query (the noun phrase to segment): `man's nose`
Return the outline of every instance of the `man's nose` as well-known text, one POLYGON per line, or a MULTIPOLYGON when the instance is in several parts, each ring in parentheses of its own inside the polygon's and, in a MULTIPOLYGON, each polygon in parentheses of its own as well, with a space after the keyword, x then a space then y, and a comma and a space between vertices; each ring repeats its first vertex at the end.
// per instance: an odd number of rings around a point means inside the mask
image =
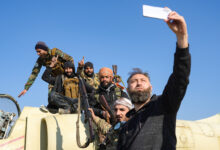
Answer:
POLYGON ((118 111, 115 112, 117 117, 118 116, 120 115, 120 112, 118 111))
POLYGON ((142 85, 141 81, 139 80, 137 80, 137 84, 138 86, 142 85))

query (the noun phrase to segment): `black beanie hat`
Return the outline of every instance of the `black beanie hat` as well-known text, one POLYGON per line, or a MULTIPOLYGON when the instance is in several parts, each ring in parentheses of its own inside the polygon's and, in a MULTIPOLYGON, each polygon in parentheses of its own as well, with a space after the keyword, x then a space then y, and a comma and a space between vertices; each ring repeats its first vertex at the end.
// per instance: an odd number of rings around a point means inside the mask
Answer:
POLYGON ((42 49, 46 51, 50 50, 49 49, 47 45, 46 46, 45 42, 40 41, 36 43, 38 44, 35 45, 35 49, 42 49))
POLYGON ((84 70, 85 69, 88 67, 93 68, 93 63, 89 62, 86 62, 84 66, 84 70))
POLYGON ((70 61, 68 61, 64 63, 64 68, 68 68, 67 67, 71 68, 75 68, 74 64, 70 61))
POLYGON ((73 70, 72 74, 70 76, 65 73, 68 77, 74 77, 75 75, 75 68, 74 64, 70 61, 68 61, 64 63, 64 69, 69 67, 70 68, 74 69, 73 70))

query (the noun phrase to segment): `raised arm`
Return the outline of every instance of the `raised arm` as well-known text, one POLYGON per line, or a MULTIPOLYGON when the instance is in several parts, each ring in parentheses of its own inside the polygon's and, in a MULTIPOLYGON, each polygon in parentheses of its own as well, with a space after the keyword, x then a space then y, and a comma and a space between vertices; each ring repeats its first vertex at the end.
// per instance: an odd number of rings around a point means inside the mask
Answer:
POLYGON ((164 100, 163 103, 167 111, 177 112, 179 108, 181 102, 185 94, 187 87, 189 83, 189 78, 191 66, 191 57, 189 52, 188 43, 188 36, 186 24, 184 18, 175 12, 171 12, 168 17, 168 20, 165 20, 172 31, 176 34, 177 40, 177 46, 174 61, 173 73, 172 73, 164 90, 162 95, 164 100))
POLYGON ((81 61, 80 59, 79 63, 78 61, 77 74, 80 75, 83 79, 85 75, 84 74, 83 68, 84 66, 84 55, 81 61))
POLYGON ((177 12, 173 11, 169 14, 167 21, 166 19, 165 21, 171 30, 176 34, 178 47, 181 48, 187 48, 188 46, 188 38, 187 27, 184 17, 179 15, 177 12))
POLYGON ((87 109, 90 111, 94 122, 99 130, 104 134, 107 134, 111 127, 112 127, 111 124, 110 124, 103 119, 102 119, 95 115, 92 108, 87 109))

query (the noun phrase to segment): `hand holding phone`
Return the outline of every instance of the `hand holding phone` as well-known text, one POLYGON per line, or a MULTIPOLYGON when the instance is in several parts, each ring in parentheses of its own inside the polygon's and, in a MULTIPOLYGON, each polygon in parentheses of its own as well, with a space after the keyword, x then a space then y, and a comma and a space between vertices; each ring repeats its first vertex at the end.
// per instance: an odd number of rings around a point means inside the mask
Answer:
POLYGON ((166 8, 159 7, 155 7, 147 5, 143 5, 143 16, 148 17, 150 17, 160 19, 167 19, 168 16, 171 11, 170 9, 166 7, 166 8))

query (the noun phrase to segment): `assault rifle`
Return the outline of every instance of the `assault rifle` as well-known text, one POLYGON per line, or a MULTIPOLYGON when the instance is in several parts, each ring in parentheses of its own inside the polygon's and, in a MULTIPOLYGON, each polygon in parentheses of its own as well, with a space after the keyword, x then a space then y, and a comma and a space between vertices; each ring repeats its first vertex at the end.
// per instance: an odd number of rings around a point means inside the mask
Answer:
POLYGON ((116 83, 118 82, 117 79, 118 75, 117 77, 117 65, 112 65, 112 66, 114 77, 113 81, 116 83))
POLYGON ((105 95, 101 95, 99 98, 100 104, 105 108, 103 109, 107 110, 110 115, 110 120, 111 124, 115 124, 116 121, 115 116, 109 105, 104 96, 105 95))
MULTIPOLYGON (((87 109, 90 108, 89 103, 88 97, 84 81, 80 76, 78 76, 79 80, 79 87, 80 97, 81 95, 80 99, 82 104, 82 108, 85 114, 85 122, 88 122, 89 126, 89 129, 90 137, 86 144, 82 146, 81 144, 77 142, 79 147, 84 148, 88 146, 89 144, 90 143, 94 141, 94 137, 95 138, 93 129, 92 124, 92 117, 90 111, 87 109)), ((79 142, 79 131, 77 136, 78 140, 79 142)))
POLYGON ((125 86, 124 82, 123 82, 121 77, 118 75, 117 74, 117 65, 112 65, 113 72, 114 76, 113 80, 116 85, 122 89, 126 88, 125 87, 125 86), (123 86, 120 85, 119 82, 122 82, 123 86))

